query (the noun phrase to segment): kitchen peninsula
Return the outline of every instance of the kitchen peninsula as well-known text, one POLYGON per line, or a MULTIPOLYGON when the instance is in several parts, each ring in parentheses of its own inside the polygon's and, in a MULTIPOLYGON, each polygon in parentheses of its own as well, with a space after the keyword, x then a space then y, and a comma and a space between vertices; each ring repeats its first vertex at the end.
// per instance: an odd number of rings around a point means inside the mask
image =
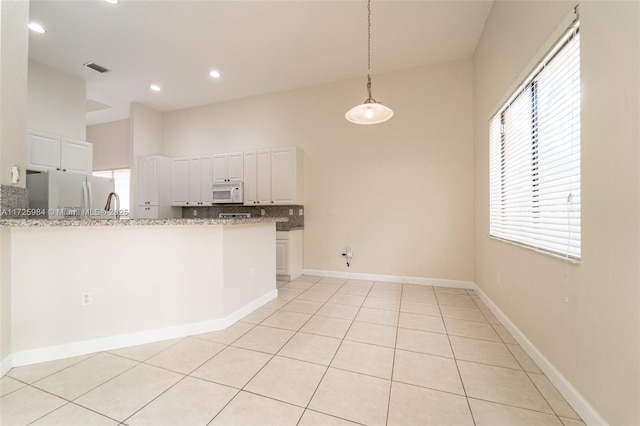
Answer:
POLYGON ((16 366, 223 329, 276 296, 275 246, 276 232, 275 222, 283 219, 261 217, 244 219, 87 220, 66 220, 14 219, 0 220, 1 267, 3 276, 9 277, 11 305, 11 365, 16 366))

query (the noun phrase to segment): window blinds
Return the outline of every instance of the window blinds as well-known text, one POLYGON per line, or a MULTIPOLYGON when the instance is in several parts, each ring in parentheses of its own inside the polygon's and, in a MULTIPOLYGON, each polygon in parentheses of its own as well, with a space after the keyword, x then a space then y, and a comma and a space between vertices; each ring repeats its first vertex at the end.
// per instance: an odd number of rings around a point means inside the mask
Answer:
POLYGON ((510 100, 490 119, 490 235, 502 239, 573 259, 581 259, 580 202, 580 40, 577 21, 572 26, 510 100))

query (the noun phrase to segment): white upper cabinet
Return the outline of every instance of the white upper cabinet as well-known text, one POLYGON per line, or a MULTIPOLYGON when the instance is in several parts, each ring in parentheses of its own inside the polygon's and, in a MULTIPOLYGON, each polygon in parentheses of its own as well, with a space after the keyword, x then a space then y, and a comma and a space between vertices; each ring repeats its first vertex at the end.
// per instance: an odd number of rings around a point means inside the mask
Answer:
POLYGON ((60 141, 60 137, 30 130, 28 133, 27 158, 27 168, 33 170, 41 170, 60 169, 61 152, 60 141))
POLYGON ((93 145, 87 142, 68 138, 33 130, 29 130, 27 144, 27 169, 36 171, 57 170, 82 173, 92 173, 93 145))
POLYGON ((256 195, 258 204, 266 204, 272 202, 271 185, 272 187, 271 178, 271 150, 263 150, 257 152, 256 195))
POLYGON ((180 157, 172 159, 172 206, 198 206, 211 205, 212 164, 213 156, 203 156, 201 157, 180 157))
POLYGON ((296 147, 289 147, 287 148, 277 148, 271 149, 270 165, 271 171, 271 201, 275 204, 303 204, 303 162, 302 151, 296 147))
POLYGON ((253 152, 244 152, 244 184, 243 188, 244 192, 244 205, 252 205, 256 204, 257 198, 257 154, 254 150, 253 152))
POLYGON ((232 182, 234 181, 239 182, 243 181, 244 173, 244 155, 241 151, 236 153, 218 154, 213 156, 212 163, 212 175, 214 183, 232 182))
POLYGON ((212 199, 212 195, 211 186, 213 182, 212 172, 213 168, 213 156, 201 156, 200 159, 200 195, 199 199, 202 204, 211 204, 213 200, 212 199))
POLYGON ((303 188, 302 151, 296 147, 288 147, 245 153, 245 172, 244 177, 245 205, 303 204, 303 188))
POLYGON ((159 159, 155 157, 140 157, 138 164, 138 205, 153 205, 157 206, 159 202, 159 167, 158 165, 159 159))
POLYGON ((93 148, 92 144, 86 142, 63 137, 61 140, 61 167, 66 171, 85 173, 92 173, 92 167, 93 148))
POLYGON ((199 157, 192 157, 189 161, 189 205, 192 206, 201 204, 201 199, 200 201, 201 193, 201 161, 199 157))
POLYGON ((172 159, 171 172, 172 177, 171 180, 172 183, 171 188, 172 206, 188 206, 190 199, 190 157, 181 157, 172 159))

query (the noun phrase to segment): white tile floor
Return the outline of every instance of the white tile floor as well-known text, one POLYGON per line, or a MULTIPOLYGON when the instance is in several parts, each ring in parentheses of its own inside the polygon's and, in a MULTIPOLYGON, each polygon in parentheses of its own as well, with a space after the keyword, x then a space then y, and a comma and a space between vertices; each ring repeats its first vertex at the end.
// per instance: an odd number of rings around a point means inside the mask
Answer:
POLYGON ((211 333, 12 369, 0 382, 0 425, 309 425, 578 425, 583 424, 561 395, 472 291, 464 290, 304 276, 279 288, 279 297, 224 331, 211 333))

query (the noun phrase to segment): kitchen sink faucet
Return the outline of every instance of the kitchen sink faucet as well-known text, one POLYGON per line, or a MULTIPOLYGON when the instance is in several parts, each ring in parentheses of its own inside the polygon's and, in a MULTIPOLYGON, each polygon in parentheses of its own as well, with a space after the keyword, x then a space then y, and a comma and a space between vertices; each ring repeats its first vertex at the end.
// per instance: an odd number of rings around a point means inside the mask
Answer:
POLYGON ((115 213, 116 219, 120 219, 120 202, 118 194, 115 192, 110 192, 107 198, 106 206, 105 204, 104 210, 108 212, 109 211, 111 210, 111 201, 114 196, 116 201, 115 204, 115 213))

